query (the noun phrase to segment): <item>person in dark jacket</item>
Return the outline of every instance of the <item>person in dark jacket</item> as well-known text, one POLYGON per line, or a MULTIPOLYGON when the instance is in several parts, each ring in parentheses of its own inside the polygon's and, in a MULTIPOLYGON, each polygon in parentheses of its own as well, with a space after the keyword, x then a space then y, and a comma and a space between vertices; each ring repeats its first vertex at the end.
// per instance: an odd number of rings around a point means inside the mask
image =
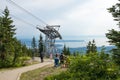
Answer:
POLYGON ((44 52, 40 53, 40 57, 42 63, 43 61, 43 53, 44 52))
POLYGON ((59 58, 57 53, 55 56, 54 63, 55 65, 53 66, 58 67, 59 65, 59 58))
POLYGON ((61 53, 60 58, 60 64, 63 69, 65 66, 65 55, 64 57, 63 53, 61 53))

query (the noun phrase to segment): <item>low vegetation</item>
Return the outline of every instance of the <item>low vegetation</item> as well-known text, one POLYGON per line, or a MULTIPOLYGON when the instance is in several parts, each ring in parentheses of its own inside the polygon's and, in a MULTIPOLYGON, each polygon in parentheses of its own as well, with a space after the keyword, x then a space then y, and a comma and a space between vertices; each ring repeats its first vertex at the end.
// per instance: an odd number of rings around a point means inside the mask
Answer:
POLYGON ((20 80, 43 80, 46 76, 50 75, 49 76, 51 75, 58 74, 66 70, 67 69, 59 68, 61 67, 56 68, 52 66, 54 65, 48 65, 50 66, 45 66, 45 67, 34 70, 26 72, 21 75, 20 80))
POLYGON ((72 56, 70 57, 71 61, 70 65, 69 66, 69 67, 66 72, 63 72, 57 75, 54 75, 46 77, 44 80, 117 80, 117 79, 119 80, 120 79, 119 75, 120 77, 120 67, 118 66, 112 61, 111 56, 107 55, 109 54, 104 54, 104 55, 100 53, 90 53, 86 55, 72 56))

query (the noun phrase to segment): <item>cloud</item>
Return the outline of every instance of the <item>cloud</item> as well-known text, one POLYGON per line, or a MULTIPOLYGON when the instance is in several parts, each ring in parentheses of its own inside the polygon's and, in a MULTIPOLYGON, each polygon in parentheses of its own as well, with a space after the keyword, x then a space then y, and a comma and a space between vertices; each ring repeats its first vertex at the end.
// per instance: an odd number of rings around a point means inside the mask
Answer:
MULTIPOLYGON (((40 18, 46 22, 51 25, 61 25, 60 32, 63 36, 65 35, 72 36, 89 35, 105 35, 105 34, 109 28, 110 29, 116 26, 116 22, 113 21, 113 18, 109 12, 108 14, 107 8, 111 7, 114 4, 116 4, 117 0, 78 0, 39 0, 25 0, 23 1, 19 0, 15 0, 16 3, 24 8, 39 18, 40 18)), ((26 13, 22 11, 14 6, 3 0, 3 3, 0 3, 0 6, 3 10, 3 6, 8 5, 11 13, 16 16, 26 21, 35 25, 37 25, 41 25, 43 28, 43 24, 26 13)), ((39 31, 36 30, 36 26, 35 27, 35 29, 34 29, 28 25, 25 25, 27 24, 21 22, 21 23, 17 20, 13 19, 15 20, 14 22, 17 26, 18 30, 17 31, 18 34, 17 35, 27 36, 31 36, 35 35, 37 36, 39 35, 39 31)))
POLYGON ((47 10, 57 9, 63 6, 70 4, 74 2, 74 0, 33 0, 35 1, 31 0, 24 0, 26 1, 16 0, 18 1, 13 1, 20 5, 29 10, 29 9, 32 10, 30 9, 35 10, 46 10, 49 11, 47 10))
POLYGON ((63 13, 60 19, 51 21, 53 22, 60 21, 56 23, 62 23, 60 24, 64 27, 60 27, 63 29, 61 29, 61 33, 63 33, 67 35, 79 35, 77 36, 82 35, 105 35, 105 34, 109 28, 110 29, 117 25, 116 24, 113 20, 113 19, 110 13, 108 13, 107 8, 111 7, 112 5, 116 3, 116 1, 114 0, 105 0, 107 1, 103 0, 91 0, 87 2, 82 5, 77 5, 67 12, 63 13))

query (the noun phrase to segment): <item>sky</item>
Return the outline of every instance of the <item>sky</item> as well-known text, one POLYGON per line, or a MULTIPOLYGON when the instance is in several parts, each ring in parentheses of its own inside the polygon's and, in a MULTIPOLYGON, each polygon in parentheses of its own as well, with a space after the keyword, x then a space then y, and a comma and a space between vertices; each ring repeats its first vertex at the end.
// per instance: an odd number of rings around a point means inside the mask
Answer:
MULTIPOLYGON (((59 33, 64 37, 68 37, 85 36, 105 36, 105 33, 109 32, 107 31, 113 28, 116 29, 118 28, 115 21, 113 21, 113 17, 112 16, 107 10, 107 8, 111 8, 110 7, 118 2, 118 0, 11 0, 37 17, 44 21, 46 23, 50 25, 60 25, 59 33)), ((14 21, 14 23, 13 23, 17 29, 16 32, 17 34, 15 35, 19 38, 32 38, 33 36, 38 37, 39 37, 40 33, 40 31, 36 29, 36 26, 40 25, 38 26, 41 28, 45 27, 46 25, 40 21, 39 21, 33 17, 9 2, 9 0, 0 0, 0 10, 4 10, 6 6, 7 6, 10 11, 11 16, 14 21)), ((0 14, 1 15, 2 15, 1 11, 0 14)))

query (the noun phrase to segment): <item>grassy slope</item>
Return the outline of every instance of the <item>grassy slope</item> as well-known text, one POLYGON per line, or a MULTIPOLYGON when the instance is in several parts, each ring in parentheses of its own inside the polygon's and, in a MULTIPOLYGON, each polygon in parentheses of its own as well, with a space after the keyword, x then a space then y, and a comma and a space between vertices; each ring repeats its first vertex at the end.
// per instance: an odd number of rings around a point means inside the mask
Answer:
POLYGON ((59 67, 57 68, 53 67, 53 65, 48 65, 50 66, 45 66, 45 67, 34 70, 26 72, 21 75, 20 80, 43 80, 46 76, 54 74, 58 74, 63 71, 67 70, 59 67))

